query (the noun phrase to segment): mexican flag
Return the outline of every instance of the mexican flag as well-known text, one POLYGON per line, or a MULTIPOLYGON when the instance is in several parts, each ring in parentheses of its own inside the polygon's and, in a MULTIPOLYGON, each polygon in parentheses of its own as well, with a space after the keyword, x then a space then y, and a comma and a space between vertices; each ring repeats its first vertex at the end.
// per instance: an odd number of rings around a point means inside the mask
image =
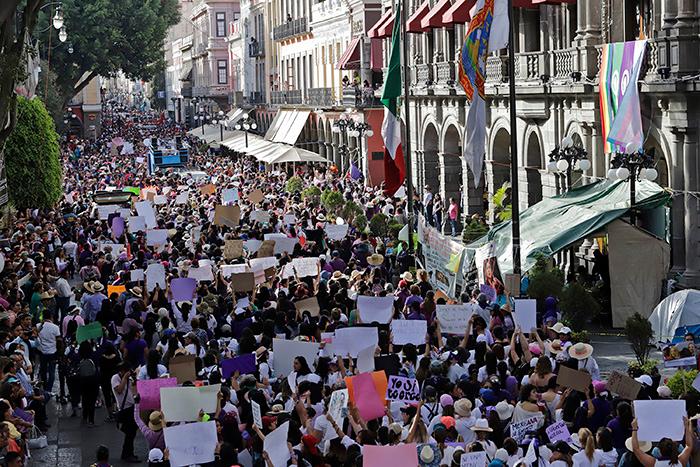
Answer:
MULTIPOLYGON (((385 148, 384 160, 385 178, 385 184, 384 191, 386 195, 391 196, 403 185, 405 178, 405 166, 401 141, 401 126, 397 106, 397 99, 402 93, 401 62, 401 20, 395 20, 393 26, 391 51, 387 75, 385 81, 381 101, 385 108, 385 113, 382 128, 382 132, 385 148)), ((396 3, 396 19, 401 18, 401 0, 396 3)))

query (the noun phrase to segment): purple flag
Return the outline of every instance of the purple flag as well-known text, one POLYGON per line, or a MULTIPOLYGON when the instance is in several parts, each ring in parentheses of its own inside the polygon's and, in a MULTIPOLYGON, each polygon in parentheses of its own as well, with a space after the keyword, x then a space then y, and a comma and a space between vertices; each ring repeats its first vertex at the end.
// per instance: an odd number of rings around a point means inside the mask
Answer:
POLYGON ((192 278, 177 278, 172 280, 171 285, 172 296, 175 301, 190 301, 193 299, 197 285, 196 279, 192 278))
POLYGON ((112 218, 112 222, 111 227, 114 238, 117 239, 123 235, 125 228, 125 223, 123 218, 118 216, 112 218))
POLYGON ((225 379, 229 378, 237 371, 241 374, 253 374, 256 370, 255 354, 251 353, 233 358, 224 360, 221 362, 222 374, 225 379))
POLYGON ((348 173, 349 178, 356 180, 360 179, 362 177, 362 173, 357 166, 353 163, 351 163, 351 166, 348 173))

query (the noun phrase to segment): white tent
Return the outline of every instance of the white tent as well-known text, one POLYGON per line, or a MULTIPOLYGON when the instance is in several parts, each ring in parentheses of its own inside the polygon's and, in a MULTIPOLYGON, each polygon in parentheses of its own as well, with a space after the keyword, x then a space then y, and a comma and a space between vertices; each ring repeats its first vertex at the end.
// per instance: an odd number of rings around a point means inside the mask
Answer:
POLYGON ((278 147, 270 152, 266 153, 260 157, 258 159, 270 164, 303 162, 328 162, 327 159, 314 152, 280 143, 278 147))
POLYGON ((653 311, 649 318, 656 341, 671 341, 680 328, 680 337, 688 331, 692 332, 700 328, 700 291, 692 289, 677 292, 670 295, 660 302, 653 311))

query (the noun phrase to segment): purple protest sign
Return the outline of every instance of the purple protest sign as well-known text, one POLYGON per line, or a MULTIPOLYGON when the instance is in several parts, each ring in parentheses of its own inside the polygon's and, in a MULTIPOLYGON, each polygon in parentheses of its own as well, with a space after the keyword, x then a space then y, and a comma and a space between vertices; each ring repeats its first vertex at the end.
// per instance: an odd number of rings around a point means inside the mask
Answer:
POLYGON ((176 301, 189 301, 193 299, 197 285, 196 279, 192 278, 177 278, 172 280, 170 285, 172 293, 173 299, 176 301))
POLYGON ((141 380, 137 380, 137 388, 140 398, 140 409, 145 410, 160 410, 160 388, 167 387, 177 387, 177 378, 157 378, 159 379, 141 380))
POLYGON ((252 353, 233 358, 224 360, 221 362, 222 374, 225 379, 229 378, 237 371, 241 374, 250 374, 256 372, 256 367, 255 354, 252 353))
POLYGON ((493 303, 494 302, 496 301, 497 296, 496 292, 494 288, 486 284, 481 284, 480 287, 480 292, 484 294, 488 298, 489 302, 493 303))
POLYGON ((111 227, 114 238, 117 239, 123 235, 125 228, 125 223, 124 218, 116 216, 112 218, 112 222, 111 227))

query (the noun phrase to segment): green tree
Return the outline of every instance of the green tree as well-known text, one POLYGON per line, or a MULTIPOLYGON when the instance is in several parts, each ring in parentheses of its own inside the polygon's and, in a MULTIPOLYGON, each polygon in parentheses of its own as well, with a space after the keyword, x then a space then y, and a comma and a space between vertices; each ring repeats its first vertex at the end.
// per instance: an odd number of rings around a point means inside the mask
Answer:
POLYGON ((51 118, 41 100, 35 98, 30 100, 20 97, 17 102, 18 118, 17 125, 7 141, 5 151, 10 201, 17 209, 34 208, 52 208, 62 195, 62 174, 58 138, 51 118))
POLYGON ((287 180, 285 187, 285 191, 288 193, 295 193, 301 191, 303 187, 303 182, 301 178, 297 176, 294 176, 287 180))
POLYGON ((369 222, 369 226, 371 234, 376 237, 383 238, 388 235, 389 231, 388 217, 381 213, 373 215, 369 222))
POLYGON ((653 347, 653 339, 654 335, 651 324, 648 319, 645 318, 637 312, 632 316, 627 319, 625 325, 625 333, 635 354, 637 360, 640 365, 644 365, 647 361, 650 353, 653 347))
POLYGON ((512 216, 512 207, 510 203, 510 193, 511 187, 510 182, 504 182, 502 186, 495 192, 492 199, 494 206, 494 211, 495 217, 499 223, 500 222, 511 220, 512 216))
MULTIPOLYGON (((170 26, 177 24, 180 17, 178 0, 62 0, 66 27, 69 35, 68 40, 73 46, 73 54, 69 53, 67 46, 59 46, 51 51, 51 68, 57 72, 58 84, 64 98, 64 103, 80 91, 96 76, 113 76, 119 71, 123 71, 129 78, 151 80, 163 67, 163 44, 170 26)), ((56 32, 48 28, 41 39, 43 44, 49 43, 46 34, 54 34, 53 42, 56 43, 56 32)), ((41 15, 40 24, 47 27, 51 19, 48 13, 41 15)), ((43 58, 46 53, 42 51, 43 58)))
POLYGON ((345 200, 342 193, 336 190, 326 189, 321 195, 321 202, 324 207, 330 212, 334 212, 344 204, 345 200))
POLYGON ((544 309, 544 301, 548 296, 561 297, 562 290, 564 285, 564 280, 563 273, 558 268, 550 268, 548 264, 549 260, 546 256, 540 255, 537 259, 535 266, 528 272, 529 280, 529 284, 527 292, 530 297, 537 300, 539 309, 544 309))
POLYGON ((572 282, 563 289, 561 295, 560 303, 564 319, 575 329, 582 330, 590 319, 594 318, 599 311, 600 306, 588 291, 580 284, 576 282, 572 282))

